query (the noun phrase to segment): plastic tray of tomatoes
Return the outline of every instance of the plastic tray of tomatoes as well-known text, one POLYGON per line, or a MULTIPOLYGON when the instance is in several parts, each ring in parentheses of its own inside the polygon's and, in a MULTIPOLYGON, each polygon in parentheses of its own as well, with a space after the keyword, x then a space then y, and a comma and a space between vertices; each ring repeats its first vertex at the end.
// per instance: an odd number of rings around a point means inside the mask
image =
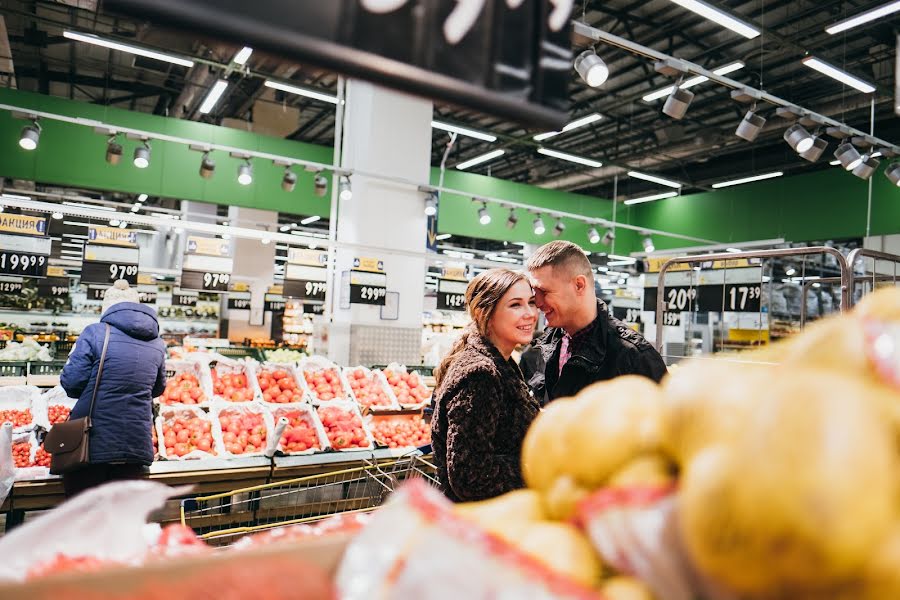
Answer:
POLYGON ((297 371, 292 365, 272 363, 263 363, 256 371, 257 380, 262 396, 262 400, 269 404, 293 404, 307 401, 306 392, 297 371))
POLYGON ((35 422, 34 404, 40 397, 40 390, 33 386, 24 385, 18 386, 0 387, 0 424, 8 421, 12 423, 14 432, 25 432, 34 428, 35 422))
POLYGON ((429 423, 425 420, 421 411, 414 412, 399 412, 395 414, 384 414, 372 413, 366 417, 366 421, 377 445, 393 449, 404 448, 414 449, 431 444, 431 433, 429 423))
POLYGON ((259 401, 236 403, 217 401, 210 407, 210 416, 213 423, 213 431, 218 443, 222 449, 222 454, 227 457, 236 456, 262 456, 265 452, 268 441, 274 430, 274 425, 271 412, 259 401))
POLYGON ((345 368, 342 373, 347 384, 351 391, 353 397, 363 410, 395 410, 401 407, 382 373, 364 367, 363 366, 345 368))
POLYGON ((408 371, 404 365, 392 364, 384 369, 383 374, 402 408, 419 408, 429 404, 433 392, 425 385, 423 378, 415 371, 408 371))
POLYGON ((155 422, 158 444, 159 456, 167 460, 185 460, 209 458, 221 453, 216 444, 212 423, 208 414, 195 406, 177 405, 173 406, 160 406, 158 415, 155 422))
POLYGON ((374 439, 365 423, 356 403, 352 401, 334 401, 317 406, 316 413, 328 438, 329 444, 333 450, 342 451, 348 451, 374 449, 374 439))
POLYGON ((269 406, 274 424, 282 417, 288 418, 288 424, 284 431, 276 449, 284 455, 306 455, 324 451, 330 447, 328 437, 312 406, 308 403, 295 403, 293 404, 278 404, 269 406))
POLYGON ((322 357, 314 356, 301 361, 299 368, 302 374, 303 383, 313 402, 325 402, 347 400, 352 398, 342 376, 340 367, 322 357))
POLYGON ((247 402, 261 398, 261 394, 254 371, 254 366, 252 362, 243 360, 238 361, 223 359, 210 364, 210 372, 213 388, 214 397, 230 402, 247 402))
POLYGON ((166 360, 167 381, 164 393, 154 401, 164 405, 190 405, 204 407, 208 406, 213 396, 213 390, 211 377, 208 365, 199 361, 177 360, 166 360))

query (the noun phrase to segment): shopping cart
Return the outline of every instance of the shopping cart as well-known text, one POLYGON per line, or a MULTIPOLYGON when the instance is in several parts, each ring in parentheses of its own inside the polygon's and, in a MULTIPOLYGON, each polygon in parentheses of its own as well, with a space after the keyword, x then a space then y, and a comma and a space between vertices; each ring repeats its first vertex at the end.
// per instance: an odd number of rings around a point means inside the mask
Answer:
POLYGON ((228 545, 247 533, 283 526, 317 521, 339 513, 366 512, 378 508, 403 480, 420 478, 430 484, 437 485, 436 468, 427 457, 416 451, 408 455, 387 461, 363 460, 361 466, 215 494, 182 500, 180 512, 181 523, 192 528, 204 539, 215 545, 228 545))

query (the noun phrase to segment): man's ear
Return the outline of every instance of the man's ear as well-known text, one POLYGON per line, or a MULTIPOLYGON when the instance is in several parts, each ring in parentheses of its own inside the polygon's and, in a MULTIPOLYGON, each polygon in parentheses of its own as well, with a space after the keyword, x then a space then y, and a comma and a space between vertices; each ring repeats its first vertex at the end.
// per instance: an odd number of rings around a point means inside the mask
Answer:
POLYGON ((587 278, 583 275, 580 274, 575 276, 574 281, 576 292, 579 295, 583 294, 587 287, 587 278))

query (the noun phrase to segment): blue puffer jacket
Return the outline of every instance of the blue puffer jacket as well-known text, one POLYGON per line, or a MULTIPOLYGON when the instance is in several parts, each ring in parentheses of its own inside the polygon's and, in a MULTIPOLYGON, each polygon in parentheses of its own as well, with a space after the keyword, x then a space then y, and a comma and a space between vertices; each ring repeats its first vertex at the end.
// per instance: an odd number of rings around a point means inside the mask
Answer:
POLYGON ((165 386, 165 344, 159 336, 159 327, 154 309, 136 303, 122 302, 111 306, 103 315, 100 323, 88 325, 79 337, 61 375, 61 384, 69 396, 79 399, 71 413, 70 419, 82 418, 89 412, 106 329, 104 324, 110 324, 110 337, 102 375, 93 411, 89 450, 91 463, 138 463, 149 465, 153 458, 151 433, 152 419, 152 398, 162 394, 165 386))

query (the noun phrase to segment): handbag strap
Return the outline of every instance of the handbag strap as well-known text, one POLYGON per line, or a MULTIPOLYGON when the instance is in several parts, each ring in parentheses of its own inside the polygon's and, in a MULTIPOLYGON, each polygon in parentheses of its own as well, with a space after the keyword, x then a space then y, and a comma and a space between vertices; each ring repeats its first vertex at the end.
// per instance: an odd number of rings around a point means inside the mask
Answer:
POLYGON ((110 335, 110 326, 107 322, 106 327, 104 341, 94 388, 89 412, 88 416, 92 418, 93 409, 102 373, 110 335))

